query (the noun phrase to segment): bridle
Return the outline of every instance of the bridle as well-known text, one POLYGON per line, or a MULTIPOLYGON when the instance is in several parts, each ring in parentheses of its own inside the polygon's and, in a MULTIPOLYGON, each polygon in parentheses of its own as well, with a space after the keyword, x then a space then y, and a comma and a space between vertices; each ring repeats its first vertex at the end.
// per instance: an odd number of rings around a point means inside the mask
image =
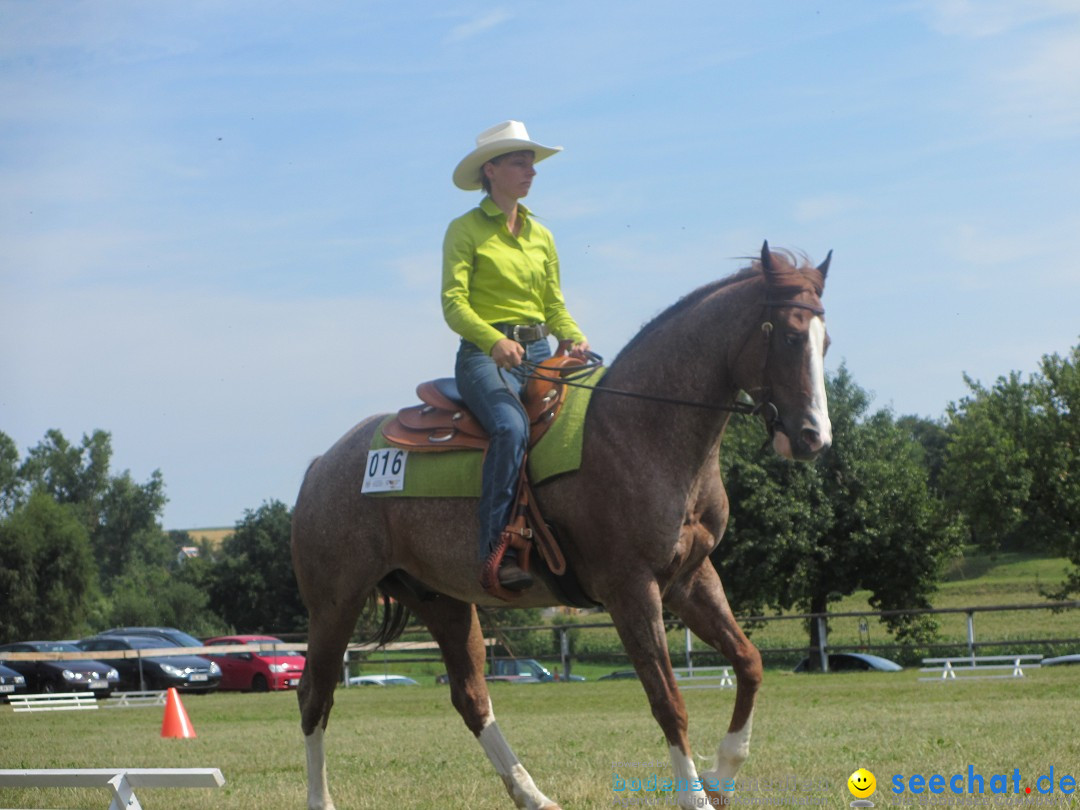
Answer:
MULTIPOLYGON (((783 428, 777 408, 770 399, 771 388, 764 386, 747 391, 754 402, 712 403, 668 397, 581 383, 603 365, 603 358, 594 352, 587 351, 587 361, 568 372, 562 372, 557 380, 550 374, 544 373, 539 364, 526 360, 520 364, 526 373, 517 372, 517 376, 526 379, 538 379, 556 382, 570 386, 625 397, 676 405, 762 417, 771 439, 777 429, 783 428), (752 396, 756 391, 764 395, 760 399, 752 396)), ((761 379, 765 381, 771 352, 772 317, 774 310, 782 308, 800 308, 823 317, 825 310, 820 304, 810 304, 792 300, 769 300, 764 301, 765 317, 759 331, 764 337, 765 345, 761 379)), ((739 352, 740 356, 755 333, 750 333, 739 352)))
MULTIPOLYGON (((810 304, 792 300, 770 300, 765 301, 766 317, 761 326, 761 331, 765 337, 765 347, 761 375, 763 381, 767 379, 768 367, 771 354, 771 336, 774 328, 772 315, 776 309, 785 308, 796 308, 806 310, 823 317, 825 313, 824 307, 819 304, 810 304)), ((762 401, 763 418, 768 434, 767 444, 772 440, 778 429, 786 432, 778 410, 771 400, 771 388, 766 386, 748 392, 761 391, 764 395, 762 401)))

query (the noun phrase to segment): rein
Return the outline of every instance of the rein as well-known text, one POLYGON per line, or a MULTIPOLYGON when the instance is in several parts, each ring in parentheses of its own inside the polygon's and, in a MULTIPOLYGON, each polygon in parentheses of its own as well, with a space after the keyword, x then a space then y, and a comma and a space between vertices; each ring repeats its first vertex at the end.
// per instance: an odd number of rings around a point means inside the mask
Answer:
POLYGON ((589 359, 584 365, 562 377, 555 379, 550 374, 536 373, 541 365, 525 360, 521 364, 528 372, 516 375, 526 379, 540 379, 579 388, 621 396, 683 406, 756 415, 765 408, 772 407, 770 403, 757 404, 738 402, 728 405, 686 400, 594 385, 587 385, 576 381, 591 376, 595 370, 603 365, 603 357, 591 351, 586 353, 589 359))
MULTIPOLYGON (((588 359, 584 364, 556 381, 560 383, 574 387, 626 397, 688 407, 750 415, 762 415, 771 436, 780 423, 779 414, 774 404, 767 398, 760 402, 735 402, 728 404, 721 404, 682 399, 585 384, 578 381, 587 378, 603 365, 603 358, 591 350, 585 354, 588 359)), ((818 315, 824 315, 824 308, 818 305, 786 300, 765 300, 764 305, 768 311, 779 308, 790 307, 807 310, 818 315)), ((538 373, 539 364, 525 360, 519 365, 525 369, 525 373, 518 372, 517 376, 526 379, 554 380, 550 374, 538 373)), ((768 367, 769 353, 769 340, 773 327, 771 319, 766 319, 761 326, 766 342, 766 352, 762 370, 768 367)))

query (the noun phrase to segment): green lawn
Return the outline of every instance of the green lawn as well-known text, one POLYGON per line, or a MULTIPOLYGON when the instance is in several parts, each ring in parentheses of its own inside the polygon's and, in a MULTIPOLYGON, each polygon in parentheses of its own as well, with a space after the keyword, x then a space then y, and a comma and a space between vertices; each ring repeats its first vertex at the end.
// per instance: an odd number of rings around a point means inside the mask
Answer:
MULTIPOLYGON (((1029 670, 1027 678, 963 683, 918 683, 918 672, 812 675, 793 675, 779 665, 768 668, 755 721, 753 753, 741 776, 740 797, 765 803, 822 796, 826 807, 848 807, 847 775, 864 766, 878 777, 877 807, 898 806, 899 797, 891 793, 894 777, 967 775, 969 766, 986 780, 1019 771, 1023 789, 1045 774, 1080 779, 1080 737, 1075 729, 1080 700, 1080 666, 1029 670)), ((219 767, 228 781, 223 791, 153 790, 139 793, 145 810, 231 808, 300 808, 304 806, 304 752, 294 694, 218 694, 183 700, 199 737, 191 740, 160 739, 161 709, 16 714, 0 706, 0 768, 127 767, 219 767)), ((508 808, 513 807, 487 760, 450 705, 448 687, 433 685, 442 663, 400 663, 402 657, 379 652, 365 663, 364 672, 398 671, 418 677, 422 687, 339 689, 327 739, 331 788, 339 808, 508 808)), ((657 799, 656 793, 615 791, 616 781, 669 776, 666 748, 637 681, 595 682, 598 675, 629 665, 616 660, 575 664, 574 672, 588 676, 589 683, 492 686, 492 698, 501 727, 541 789, 568 809, 631 806, 619 799, 657 799), (636 768, 615 763, 649 763, 636 768)), ((1066 562, 1006 553, 994 559, 974 556, 953 567, 934 601, 939 607, 1038 603, 1038 585, 1059 581, 1066 562)), ((1040 612, 977 614, 976 637, 1016 639, 1077 636, 1077 613, 1040 612)), ((727 727, 733 693, 730 689, 686 691, 692 741, 699 755, 710 755, 727 727)), ((105 791, 0 791, 0 808, 105 808, 105 791)), ((764 648, 807 644, 801 622, 785 620, 754 630, 753 639, 764 648)), ((834 619, 831 644, 858 643, 857 619, 834 619)), ((1036 803, 1005 799, 1026 807, 1080 807, 1079 801, 1058 791, 1036 803)), ((963 614, 942 617, 942 636, 951 641, 967 638, 963 614)), ((866 594, 857 594, 834 605, 837 611, 866 610, 866 594)), ((887 641, 883 628, 871 622, 871 643, 887 641)), ((672 650, 682 650, 683 633, 672 631, 672 650)))
MULTIPOLYGON (((1020 770, 1022 789, 1044 774, 1080 778, 1080 746, 1075 723, 1080 693, 1080 666, 1032 670, 1025 679, 962 683, 918 683, 917 672, 814 675, 767 672, 755 720, 753 752, 740 777, 743 797, 781 798, 795 794, 822 797, 826 807, 845 807, 852 799, 845 786, 848 775, 861 766, 873 772, 878 779, 877 807, 898 806, 890 789, 893 777, 967 774, 969 765, 986 779, 1020 770)), ((304 755, 294 694, 217 694, 183 700, 198 736, 191 740, 160 739, 161 709, 16 714, 0 707, 0 760, 5 768, 115 767, 219 767, 228 781, 224 790, 151 790, 139 793, 146 810, 304 807, 304 755)), ((340 689, 327 737, 331 789, 339 808, 509 808, 513 806, 479 747, 450 706, 445 686, 340 689)), ((669 776, 666 747, 637 682, 493 686, 492 699, 501 727, 541 789, 568 809, 617 806, 616 781, 669 776)), ((711 754, 727 725, 733 694, 731 689, 686 691, 692 741, 699 755, 711 754)), ((104 790, 0 791, 0 807, 106 807, 104 790)), ((1079 807, 1080 803, 1057 792, 1054 807, 1079 807)))

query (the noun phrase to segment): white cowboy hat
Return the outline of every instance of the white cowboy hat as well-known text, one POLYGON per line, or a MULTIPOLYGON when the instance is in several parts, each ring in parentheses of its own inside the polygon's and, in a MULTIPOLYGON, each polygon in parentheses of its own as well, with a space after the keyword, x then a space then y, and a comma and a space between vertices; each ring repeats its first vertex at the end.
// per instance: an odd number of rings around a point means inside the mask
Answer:
POLYGON ((481 188, 481 169, 486 162, 501 155, 522 150, 528 150, 534 152, 534 162, 538 162, 562 150, 562 146, 554 147, 543 146, 531 140, 522 121, 508 120, 488 129, 476 137, 476 148, 460 161, 453 174, 453 182, 459 188, 465 190, 476 190, 481 188))

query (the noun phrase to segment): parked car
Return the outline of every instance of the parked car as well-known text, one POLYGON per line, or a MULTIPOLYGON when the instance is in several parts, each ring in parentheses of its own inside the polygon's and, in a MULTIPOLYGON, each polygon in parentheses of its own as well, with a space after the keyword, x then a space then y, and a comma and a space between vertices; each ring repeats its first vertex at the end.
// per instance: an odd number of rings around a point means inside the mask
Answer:
POLYGON ((179 647, 200 647, 204 646, 203 642, 193 636, 175 628, 148 626, 116 627, 99 633, 98 635, 145 636, 164 638, 179 647))
POLYGON ((24 676, 0 663, 0 700, 6 700, 14 695, 27 692, 26 680, 24 676))
POLYGON ((581 682, 586 680, 583 676, 575 675, 562 675, 558 678, 536 660, 531 658, 494 658, 489 661, 489 671, 488 680, 511 679, 521 682, 552 682, 558 680, 574 682, 581 682))
POLYGON ((635 680, 639 679, 638 673, 632 669, 625 669, 611 672, 598 678, 599 681, 610 680, 635 680))
POLYGON ((405 676, 388 674, 380 674, 376 675, 371 675, 353 676, 349 678, 349 684, 354 685, 369 686, 373 685, 378 686, 416 686, 420 684, 413 679, 405 676))
POLYGON ((1072 664, 1076 664, 1080 665, 1080 654, 1068 654, 1066 655, 1040 659, 1039 664, 1043 666, 1068 665, 1072 664))
MULTIPOLYGON (((858 671, 881 671, 888 672, 901 671, 902 667, 894 661, 878 656, 870 654, 850 652, 828 654, 828 664, 830 672, 858 671)), ((794 672, 818 671, 811 668, 811 662, 809 657, 804 659, 795 667, 794 672)), ((814 658, 814 666, 816 667, 818 659, 814 658)))
MULTIPOLYGON (((206 693, 217 689, 221 679, 221 670, 217 664, 201 656, 181 655, 142 656, 127 658, 107 659, 120 672, 120 690, 137 691, 145 689, 158 690, 174 687, 183 692, 206 693)), ((150 650, 178 646, 161 637, 130 635, 100 635, 79 641, 77 646, 84 651, 95 652, 130 650, 150 650)))
MULTIPOLYGON (((574 675, 567 676, 562 675, 558 678, 535 659, 527 658, 495 658, 489 660, 489 671, 485 676, 485 680, 489 682, 502 682, 522 684, 548 683, 556 681, 581 682, 586 680, 584 676, 574 675)), ((445 673, 436 677, 436 684, 449 684, 449 676, 445 673)))
MULTIPOLYGON (((206 653, 206 657, 218 664, 223 674, 219 689, 262 692, 273 690, 295 689, 298 685, 306 663, 305 657, 297 651, 288 650, 276 651, 265 651, 254 650, 241 652, 206 653)), ((279 639, 271 636, 251 635, 213 637, 205 642, 205 646, 240 645, 255 645, 273 643, 284 643, 279 639)))
POLYGON ((119 673, 112 664, 90 659, 10 660, 5 659, 4 653, 80 653, 85 652, 70 642, 31 641, 0 645, 0 659, 9 667, 25 677, 28 691, 35 693, 70 692, 93 692, 98 699, 107 697, 120 681, 119 673))

